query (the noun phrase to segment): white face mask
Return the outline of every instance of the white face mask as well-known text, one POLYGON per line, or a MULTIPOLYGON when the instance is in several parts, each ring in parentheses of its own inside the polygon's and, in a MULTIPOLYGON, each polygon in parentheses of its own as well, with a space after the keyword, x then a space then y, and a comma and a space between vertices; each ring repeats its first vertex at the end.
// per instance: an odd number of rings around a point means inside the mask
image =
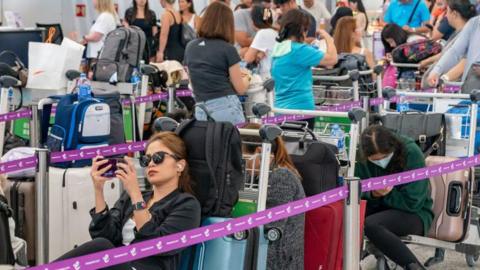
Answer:
POLYGON ((378 160, 368 160, 372 163, 384 169, 386 169, 386 168, 391 160, 393 156, 393 153, 388 154, 385 158, 378 160))

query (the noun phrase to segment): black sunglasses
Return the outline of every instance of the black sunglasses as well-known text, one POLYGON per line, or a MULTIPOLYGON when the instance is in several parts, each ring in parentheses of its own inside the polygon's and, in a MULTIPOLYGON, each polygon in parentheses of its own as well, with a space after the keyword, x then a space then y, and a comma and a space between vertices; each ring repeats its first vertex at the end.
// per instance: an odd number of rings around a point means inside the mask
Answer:
POLYGON ((153 161, 155 165, 159 165, 160 164, 164 161, 165 157, 165 156, 169 156, 175 159, 175 160, 179 160, 179 159, 176 155, 168 153, 163 151, 159 151, 151 155, 148 154, 141 157, 140 160, 140 166, 142 167, 146 167, 149 165, 150 161, 153 161))

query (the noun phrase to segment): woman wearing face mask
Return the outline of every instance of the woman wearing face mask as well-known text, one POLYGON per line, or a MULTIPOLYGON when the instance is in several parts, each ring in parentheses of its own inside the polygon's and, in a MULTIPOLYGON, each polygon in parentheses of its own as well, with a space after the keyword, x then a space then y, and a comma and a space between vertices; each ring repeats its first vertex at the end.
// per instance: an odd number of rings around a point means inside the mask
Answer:
MULTIPOLYGON (((405 269, 424 269, 410 249, 401 241, 400 237, 410 235, 427 235, 434 216, 432 209, 433 202, 429 195, 429 180, 424 180, 364 193, 364 197, 368 200, 365 224, 365 235, 372 244, 395 263, 405 269)), ((361 134, 360 145, 362 159, 356 164, 355 175, 361 179, 365 179, 393 174, 424 167, 425 163, 423 153, 413 140, 396 134, 381 126, 370 126, 361 134)))
MULTIPOLYGON (((125 163, 117 163, 116 177, 121 180, 125 192, 111 209, 106 205, 103 192, 105 183, 109 178, 101 176, 110 169, 112 165, 102 168, 109 161, 100 157, 94 158, 91 173, 95 196, 95 206, 90 212, 92 219, 89 229, 92 240, 69 252, 56 260, 62 260, 135 243, 192 229, 200 225, 201 208, 199 203, 192 194, 190 183, 188 165, 186 161, 186 148, 184 143, 178 136, 171 132, 163 132, 155 135, 148 142, 145 155, 140 160, 141 166, 146 168, 147 179, 152 186, 152 190, 142 193, 138 185, 135 167, 130 159, 125 158, 125 163)), ((177 250, 107 268, 116 270, 133 269, 167 269, 171 270, 178 269, 180 261, 180 250, 177 250)))

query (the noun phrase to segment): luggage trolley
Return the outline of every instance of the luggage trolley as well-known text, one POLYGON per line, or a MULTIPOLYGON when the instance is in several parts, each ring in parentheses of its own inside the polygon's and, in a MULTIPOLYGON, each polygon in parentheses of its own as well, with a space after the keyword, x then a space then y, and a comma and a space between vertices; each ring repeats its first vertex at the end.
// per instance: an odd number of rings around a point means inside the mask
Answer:
POLYGON ((316 105, 326 105, 326 106, 344 103, 350 101, 357 101, 366 96, 370 97, 379 96, 378 89, 382 89, 381 84, 381 74, 383 70, 383 66, 377 66, 373 69, 364 71, 352 70, 348 72, 348 74, 340 76, 334 76, 328 75, 328 70, 313 68, 313 75, 314 84, 313 88, 316 105), (377 74, 377 79, 370 82, 364 82, 362 76, 372 76, 373 74, 377 74))
MULTIPOLYGON (((431 93, 400 92, 407 96, 433 99, 433 111, 442 112, 446 111, 445 107, 468 107, 468 113, 458 114, 445 113, 447 120, 447 153, 457 157, 474 156, 474 150, 476 133, 478 106, 480 99, 480 91, 476 90, 470 95, 465 94, 431 93), (472 104, 464 105, 451 104, 460 100, 470 100, 472 104), (448 153, 448 148, 457 148, 448 153), (442 103, 442 98, 446 101, 442 103), (470 120, 467 123, 466 119, 470 120)), ((435 263, 443 261, 444 249, 456 251, 465 254, 467 265, 474 268, 480 254, 480 209, 472 205, 472 198, 475 184, 474 175, 474 169, 471 169, 468 183, 464 190, 459 192, 455 205, 459 205, 460 209, 465 209, 462 215, 464 223, 462 236, 456 241, 449 241, 428 237, 413 235, 408 236, 403 239, 406 243, 433 247, 437 248, 434 257, 429 260, 435 263), (466 200, 461 197, 462 192, 467 192, 466 200)), ((436 208, 434 201, 434 209, 436 208)), ((446 207, 442 206, 442 209, 446 207)))

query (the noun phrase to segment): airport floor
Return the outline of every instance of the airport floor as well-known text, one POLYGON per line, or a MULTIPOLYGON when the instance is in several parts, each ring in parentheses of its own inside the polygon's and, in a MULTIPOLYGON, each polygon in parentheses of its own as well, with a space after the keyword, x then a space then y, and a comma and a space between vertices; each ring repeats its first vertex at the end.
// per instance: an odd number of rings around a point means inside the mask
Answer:
MULTIPOLYGON (((471 268, 467 266, 465 259, 465 255, 452 251, 446 251, 445 260, 441 263, 428 268, 428 270, 447 270, 480 269, 480 262, 478 262, 475 268, 471 268)), ((424 262, 430 257, 434 254, 434 248, 424 247, 416 245, 410 245, 410 247, 421 262, 424 262)), ((376 261, 374 256, 369 256, 363 260, 361 264, 362 270, 375 270, 376 261)), ((399 266, 397 269, 401 269, 399 266)))

